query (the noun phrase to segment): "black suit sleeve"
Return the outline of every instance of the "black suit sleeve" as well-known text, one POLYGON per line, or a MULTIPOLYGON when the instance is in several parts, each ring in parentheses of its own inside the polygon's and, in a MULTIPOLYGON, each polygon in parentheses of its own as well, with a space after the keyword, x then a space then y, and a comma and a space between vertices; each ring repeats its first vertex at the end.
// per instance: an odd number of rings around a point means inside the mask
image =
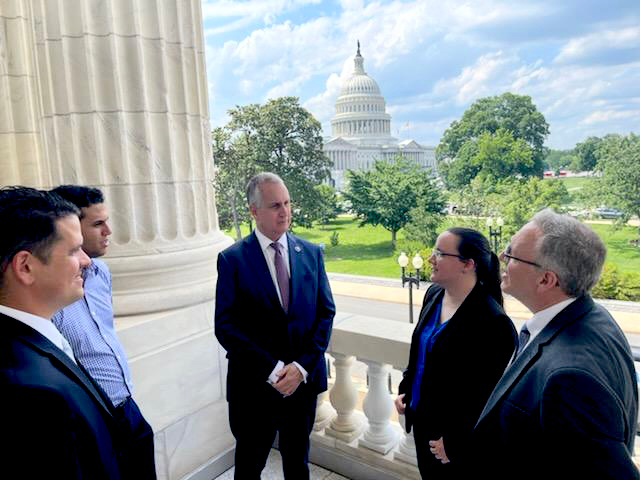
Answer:
POLYGON ((222 252, 218 257, 217 265, 218 277, 216 289, 215 316, 215 334, 218 340, 230 357, 234 355, 242 355, 242 363, 251 364, 255 373, 266 380, 277 364, 277 360, 246 335, 236 323, 239 321, 236 306, 239 301, 234 269, 222 252))
MULTIPOLYGON (((83 450, 90 447, 79 442, 77 429, 81 427, 79 420, 70 410, 64 398, 54 392, 44 389, 19 386, 3 390, 0 401, 2 431, 8 441, 2 447, 2 469, 7 478, 51 478, 80 479, 88 470, 81 465, 81 459, 87 460, 83 450)), ((94 465, 95 478, 104 478, 96 465, 94 465)))
POLYGON ((317 264, 318 286, 316 305, 316 312, 314 324, 304 351, 296 360, 308 373, 313 372, 320 361, 324 361, 324 354, 328 346, 332 329, 333 319, 335 315, 335 306, 330 288, 329 282, 325 270, 324 263, 321 251, 317 249, 317 264))
POLYGON ((460 349, 460 361, 450 373, 455 379, 447 383, 450 391, 446 393, 447 421, 443 423, 443 442, 448 457, 453 462, 466 455, 465 451, 470 444, 473 428, 477 421, 488 398, 504 372, 515 349, 515 330, 510 319, 504 313, 495 314, 484 317, 473 318, 473 322, 482 322, 485 328, 477 329, 463 343, 465 349, 460 349))
POLYGON ((602 383, 587 371, 574 368, 567 368, 554 372, 545 383, 540 411, 541 423, 545 438, 551 440, 546 449, 549 456, 548 463, 568 470, 560 473, 558 479, 564 474, 569 478, 630 479, 639 479, 640 475, 631 458, 634 452, 629 452, 625 442, 628 433, 625 429, 629 422, 622 402, 609 386, 602 383))

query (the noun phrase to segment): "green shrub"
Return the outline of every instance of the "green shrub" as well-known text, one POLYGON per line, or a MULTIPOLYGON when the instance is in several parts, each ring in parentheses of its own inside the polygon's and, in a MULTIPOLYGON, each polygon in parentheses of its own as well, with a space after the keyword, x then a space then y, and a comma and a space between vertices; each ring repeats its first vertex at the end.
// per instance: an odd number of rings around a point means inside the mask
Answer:
POLYGON ((631 301, 640 301, 640 274, 634 273, 620 273, 617 267, 613 264, 605 263, 602 273, 598 282, 592 290, 592 294, 594 298, 613 299, 631 301))

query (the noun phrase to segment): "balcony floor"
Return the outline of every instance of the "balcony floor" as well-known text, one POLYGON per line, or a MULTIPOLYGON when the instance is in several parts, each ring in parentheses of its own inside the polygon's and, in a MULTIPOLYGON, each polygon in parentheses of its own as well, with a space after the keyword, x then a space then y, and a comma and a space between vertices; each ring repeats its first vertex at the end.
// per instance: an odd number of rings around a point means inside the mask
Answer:
MULTIPOLYGON (((266 466, 261 476, 262 480, 283 480, 281 457, 278 451, 272 448, 266 466)), ((320 467, 316 465, 310 464, 310 476, 311 480, 349 480, 348 478, 320 467)), ((216 480, 233 480, 234 471, 234 467, 233 467, 214 479, 216 480)))

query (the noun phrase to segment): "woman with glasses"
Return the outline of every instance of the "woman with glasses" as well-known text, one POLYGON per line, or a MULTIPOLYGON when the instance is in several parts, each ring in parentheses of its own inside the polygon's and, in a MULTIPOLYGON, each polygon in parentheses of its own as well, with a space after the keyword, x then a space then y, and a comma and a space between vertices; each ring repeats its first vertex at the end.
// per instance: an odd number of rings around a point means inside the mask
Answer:
POLYGON ((471 432, 489 396, 505 369, 517 345, 517 336, 513 324, 502 308, 503 301, 500 285, 499 261, 483 234, 471 229, 455 227, 440 234, 429 260, 432 267, 431 279, 433 283, 425 295, 419 319, 412 337, 408 367, 403 374, 395 404, 399 413, 405 415, 407 432, 413 428, 421 477, 427 479, 462 478, 468 455, 466 450, 470 445, 471 432))

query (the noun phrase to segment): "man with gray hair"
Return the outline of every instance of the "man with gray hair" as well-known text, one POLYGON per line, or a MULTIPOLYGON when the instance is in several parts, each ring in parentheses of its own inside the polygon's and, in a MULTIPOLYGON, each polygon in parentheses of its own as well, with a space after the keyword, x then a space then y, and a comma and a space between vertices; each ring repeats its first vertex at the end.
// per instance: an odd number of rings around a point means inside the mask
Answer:
POLYGON ((335 308, 324 266, 321 248, 287 233, 291 220, 291 208, 288 190, 280 177, 271 173, 261 173, 252 178, 247 187, 247 199, 256 227, 253 233, 220 253, 217 261, 218 275, 216 295, 215 332, 220 343, 226 350, 229 361, 227 379, 227 395, 230 427, 236 440, 235 463, 235 479, 259 480, 277 431, 285 479, 302 480, 309 478, 308 459, 309 437, 314 421, 318 393, 327 389, 327 375, 324 354, 329 342, 335 308))
POLYGON ((578 478, 621 479, 640 478, 632 459, 637 420, 638 396, 633 358, 626 338, 607 310, 593 301, 588 293, 598 280, 606 254, 605 246, 593 231, 573 218, 546 209, 538 213, 512 237, 511 243, 500 256, 505 265, 501 289, 522 302, 534 315, 524 323, 520 335, 520 346, 489 399, 477 423, 474 433, 477 464, 488 478, 578 478))

